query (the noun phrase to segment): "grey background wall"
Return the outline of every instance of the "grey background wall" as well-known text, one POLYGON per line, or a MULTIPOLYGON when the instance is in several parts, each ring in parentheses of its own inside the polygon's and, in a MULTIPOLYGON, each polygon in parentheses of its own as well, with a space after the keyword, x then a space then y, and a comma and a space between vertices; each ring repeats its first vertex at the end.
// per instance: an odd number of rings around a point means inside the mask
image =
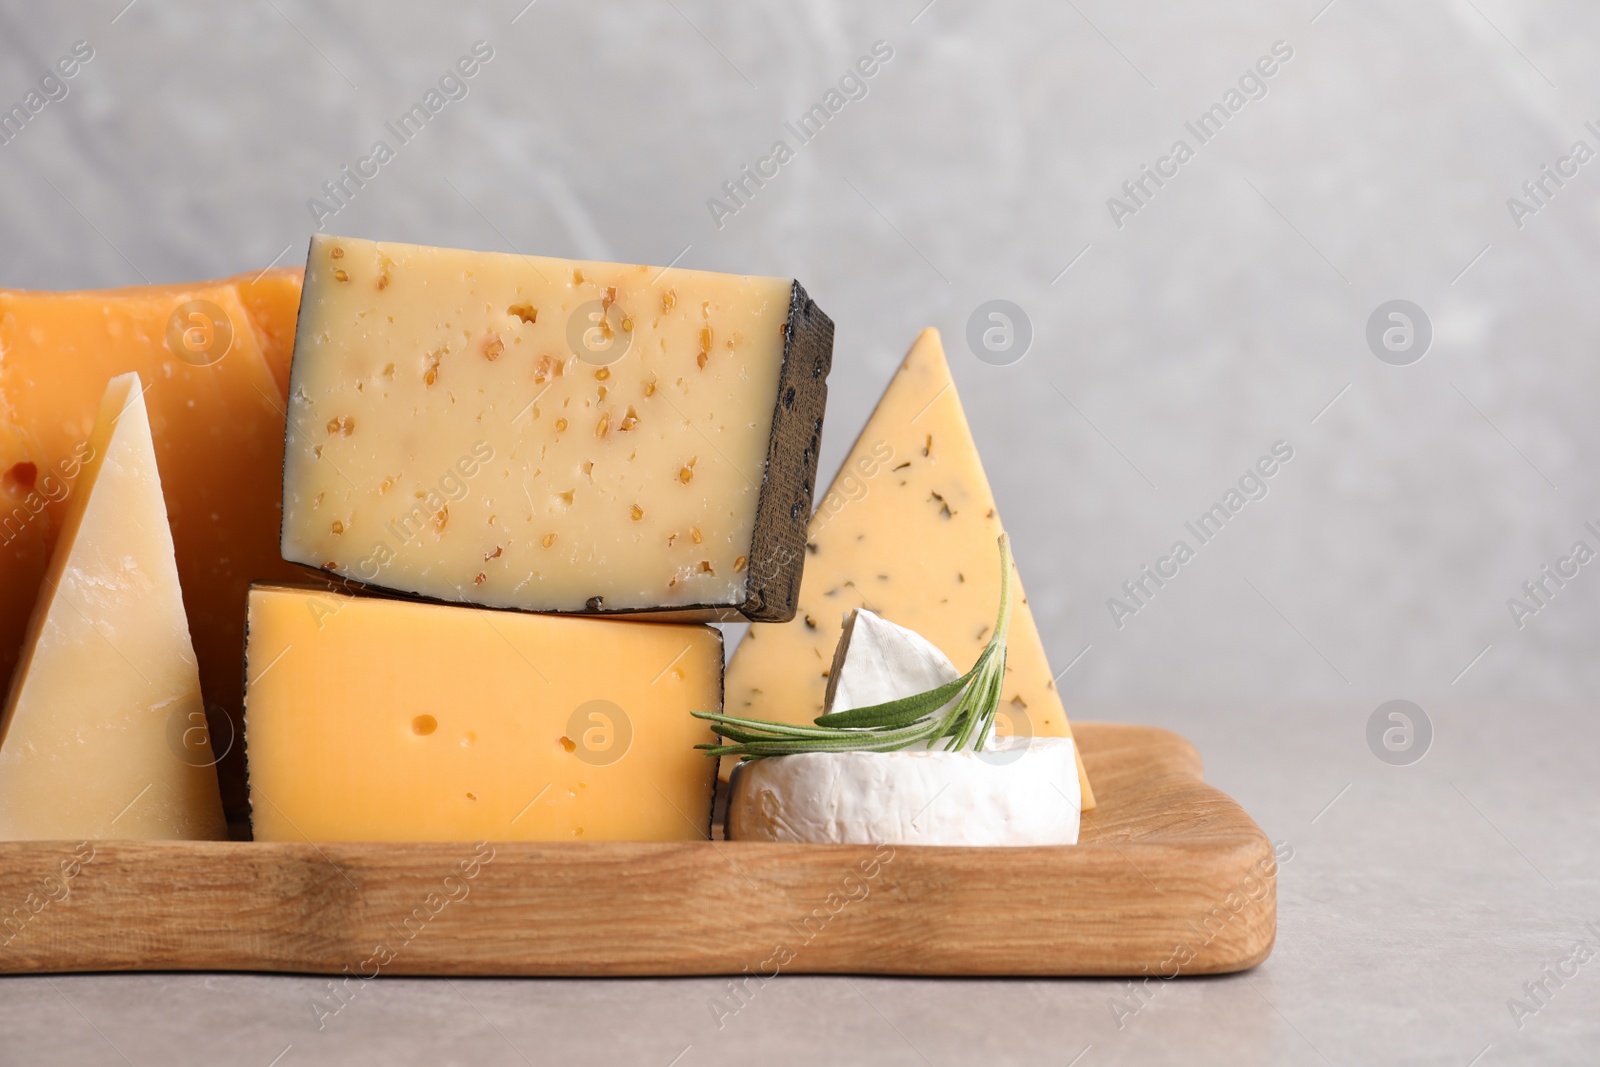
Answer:
POLYGON ((1600 268, 1588 167, 1519 228, 1505 202, 1583 138, 1595 95, 1580 27, 1600 16, 1580 6, 1534 20, 1508 4, 1494 23, 1465 3, 1387 7, 1342 0, 1313 23, 1296 6, 934 5, 926 11, 827 5, 677 12, 669 3, 531 6, 395 12, 139 1, 115 21, 97 6, 10 15, 1 36, 10 105, 80 39, 95 57, 0 155, 0 283, 60 289, 193 279, 301 259, 311 229, 435 243, 800 276, 839 323, 825 468, 835 466, 919 327, 940 326, 1046 636, 1061 664, 1096 645, 1062 682, 1070 698, 1096 705, 1370 702, 1388 696, 1580 701, 1600 678, 1600 660, 1577 654, 1600 605, 1580 581, 1519 632, 1504 601, 1600 518, 1591 452, 1598 365, 1588 357, 1595 313, 1583 297, 1600 268), (1280 438, 1296 452, 1269 492, 1121 631, 1105 605, 1280 438), (1368 313, 1392 297, 1420 303, 1436 331, 1428 356, 1404 369, 1379 363, 1363 339, 1368 313), (1020 304, 1035 335, 1021 363, 983 365, 964 343, 969 313, 991 297, 1020 304), (495 55, 409 144, 388 130, 480 39, 495 55), (1208 144, 1185 129, 1281 41, 1294 53, 1208 144), (788 131, 880 40, 894 55, 808 144, 788 131), (1182 138, 1195 155, 1118 226, 1106 204, 1182 138), (708 204, 783 138, 794 157, 736 213, 716 217, 708 204), (382 139, 396 155, 342 207, 322 189, 382 139), (1488 643, 1492 651, 1453 687, 1452 679, 1488 643))
MULTIPOLYGON (((0 7, 0 106, 17 102, 78 40, 94 57, 0 154, 0 286, 77 289, 224 275, 300 258, 312 229, 418 242, 798 276, 839 326, 823 467, 833 470, 920 327, 940 327, 1037 615, 1073 715, 1167 724, 1198 743, 1213 779, 1308 859, 1286 868, 1279 953, 1264 973, 1272 1013, 1247 988, 1221 1031, 1274 1062, 1388 1058, 1406 1024, 1437 1028, 1416 1050, 1545 1049, 1595 1037, 1595 990, 1572 992, 1531 1037, 1507 1024, 1503 1001, 1584 918, 1597 918, 1593 693, 1599 683, 1600 563, 1585 566, 1519 627, 1506 601, 1600 526, 1600 364, 1592 354, 1600 322, 1600 161, 1570 161, 1577 141, 1600 152, 1599 8, 1584 3, 1498 0, 1072 3, 709 4, 670 0, 585 5, 557 0, 421 7, 116 0, 86 5, 0 7), (1144 607, 1118 624, 1106 602, 1162 555, 1279 440, 1294 456, 1144 607), (1429 759, 1398 769, 1373 757, 1365 730, 1375 707, 1397 697, 1416 702, 1433 726, 1429 759), (965 340, 973 310, 997 297, 1021 306, 1033 332, 1025 357, 1002 367, 980 361, 965 340), (1427 354, 1403 367, 1380 360, 1366 339, 1370 315, 1392 299, 1414 301, 1432 327, 1427 354), (494 55, 408 144, 387 130, 480 40, 494 55), (878 43, 893 53, 806 144, 788 131, 878 43), (721 188, 783 139, 794 156, 741 206, 721 188), (322 189, 382 139, 397 151, 340 207, 322 189), (1240 105, 1205 143, 1186 127, 1233 91, 1240 105), (1388 1044, 1340 1025, 1353 1017, 1387 1019, 1388 1044), (1129 197, 1146 164, 1172 175, 1129 197), (1161 163, 1181 138, 1194 152, 1182 165, 1161 163), (1469 968, 1462 942, 1493 932, 1469 968), (1271 77, 1246 76, 1277 49, 1271 77)), ((1103 993, 1078 984, 1036 997, 1105 1028, 1103 993)), ((1061 1037, 1062 1063, 1086 1042, 1061 1037)))

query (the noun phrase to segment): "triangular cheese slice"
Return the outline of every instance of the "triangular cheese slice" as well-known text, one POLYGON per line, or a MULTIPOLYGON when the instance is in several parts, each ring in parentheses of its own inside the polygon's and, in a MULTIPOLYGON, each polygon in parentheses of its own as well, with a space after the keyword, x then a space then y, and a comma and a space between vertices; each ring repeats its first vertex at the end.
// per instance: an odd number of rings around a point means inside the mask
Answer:
POLYGON ((88 446, 87 462, 74 486, 0 724, 0 839, 224 839, 227 835, 209 742, 205 739, 203 703, 151 433, 138 375, 126 374, 110 380, 88 446))
MULTIPOLYGON (((729 714, 803 724, 822 713, 828 677, 844 614, 862 606, 929 639, 963 672, 973 665, 988 639, 998 610, 1000 518, 936 331, 928 328, 916 340, 811 521, 797 616, 787 624, 754 624, 737 648, 727 672, 725 706, 729 714)), ((1072 734, 1020 577, 1016 577, 999 732, 1053 737, 1072 734)), ((1079 760, 1083 808, 1094 807, 1093 795, 1079 760)))

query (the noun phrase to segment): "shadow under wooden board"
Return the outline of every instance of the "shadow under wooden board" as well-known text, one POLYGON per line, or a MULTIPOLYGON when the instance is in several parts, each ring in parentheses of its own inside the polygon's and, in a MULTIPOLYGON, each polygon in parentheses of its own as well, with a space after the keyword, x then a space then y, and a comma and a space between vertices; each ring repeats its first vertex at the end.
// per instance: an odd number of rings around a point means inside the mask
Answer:
POLYGON ((1276 866, 1271 842, 1233 800, 1203 782, 1199 756, 1184 738, 1153 727, 1084 723, 1075 729, 1100 805, 1084 817, 1079 846, 1012 849, 787 845, 719 841, 670 843, 308 843, 0 842, 0 973, 163 970, 222 970, 349 974, 598 976, 817 973, 929 975, 1119 975, 1224 973, 1253 967, 1271 952, 1276 928, 1276 866))

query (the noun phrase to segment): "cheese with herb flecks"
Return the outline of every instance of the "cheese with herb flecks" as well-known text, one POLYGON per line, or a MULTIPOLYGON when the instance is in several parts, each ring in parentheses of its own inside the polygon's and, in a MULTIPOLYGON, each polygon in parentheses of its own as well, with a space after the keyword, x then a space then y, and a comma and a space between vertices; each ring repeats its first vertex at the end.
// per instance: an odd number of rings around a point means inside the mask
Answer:
POLYGON ((311 243, 292 371, 284 475, 283 556, 374 587, 483 606, 578 613, 655 611, 768 620, 791 618, 812 494, 833 327, 793 280, 431 248, 318 235, 311 243))
MULTIPOLYGON (((781 625, 754 625, 736 648, 727 677, 726 704, 728 714, 806 724, 823 712, 830 665, 845 614, 862 606, 927 638, 962 671, 974 665, 994 627, 1001 589, 996 541, 1003 528, 936 330, 924 330, 900 367, 811 522, 796 619, 781 625)), ((1019 576, 1014 575, 1014 606, 1010 623, 1006 675, 998 719, 999 733, 1071 737, 1071 730, 1019 576)), ((1079 761, 1083 807, 1094 807, 1093 793, 1079 761)))

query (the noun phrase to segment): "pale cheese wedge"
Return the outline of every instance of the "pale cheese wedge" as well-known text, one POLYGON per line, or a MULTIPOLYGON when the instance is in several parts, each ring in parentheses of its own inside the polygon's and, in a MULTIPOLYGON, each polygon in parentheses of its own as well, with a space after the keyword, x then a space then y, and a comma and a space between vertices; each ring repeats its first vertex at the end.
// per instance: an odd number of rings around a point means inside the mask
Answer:
POLYGON ((75 485, 0 723, 0 839, 224 839, 227 835, 205 722, 204 707, 152 437, 138 375, 128 373, 110 380, 88 443, 88 460, 75 485))

